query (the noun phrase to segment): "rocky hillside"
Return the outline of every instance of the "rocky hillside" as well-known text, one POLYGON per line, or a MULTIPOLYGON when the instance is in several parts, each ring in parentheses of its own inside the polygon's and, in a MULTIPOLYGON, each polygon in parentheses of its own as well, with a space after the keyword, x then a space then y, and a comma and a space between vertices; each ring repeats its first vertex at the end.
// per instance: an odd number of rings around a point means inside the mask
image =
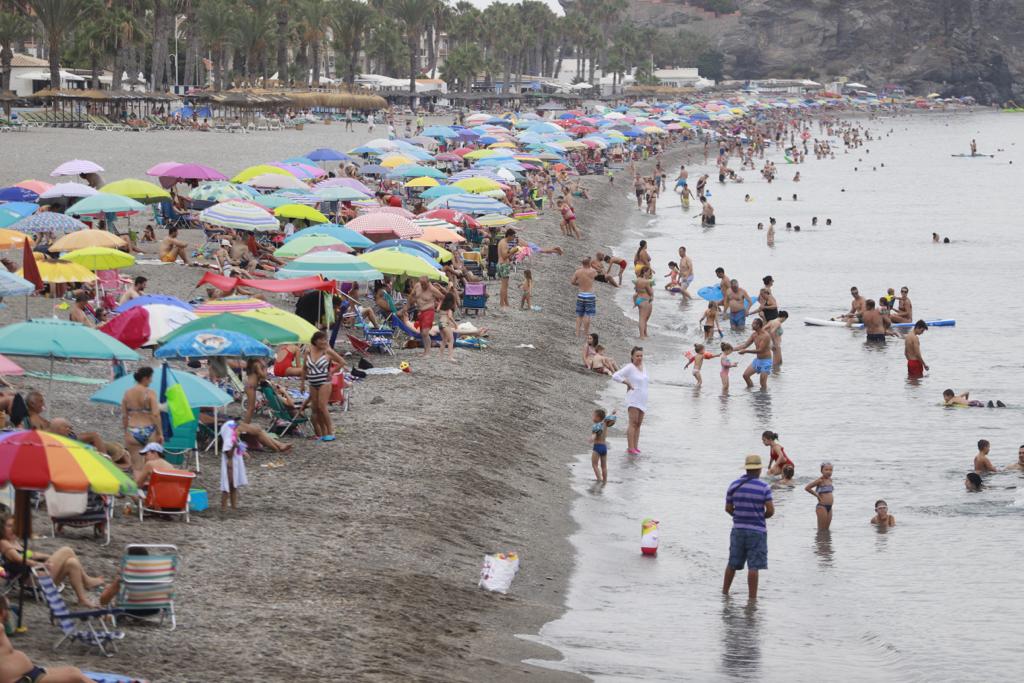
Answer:
POLYGON ((935 91, 944 95, 973 96, 981 102, 1024 101, 1024 0, 737 0, 739 15, 719 16, 693 8, 705 0, 632 0, 630 13, 636 22, 674 33, 680 29, 705 35, 726 55, 726 76, 731 78, 786 77, 809 77, 817 80, 841 75, 877 86, 894 82, 922 94, 935 91))

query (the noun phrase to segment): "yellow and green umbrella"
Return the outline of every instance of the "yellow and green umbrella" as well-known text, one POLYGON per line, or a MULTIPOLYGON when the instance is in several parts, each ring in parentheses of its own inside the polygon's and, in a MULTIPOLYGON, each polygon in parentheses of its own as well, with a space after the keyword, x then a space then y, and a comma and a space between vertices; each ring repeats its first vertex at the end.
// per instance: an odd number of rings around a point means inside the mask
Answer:
POLYGON ((321 212, 309 206, 291 203, 282 205, 274 209, 274 215, 281 218, 287 218, 305 220, 314 223, 329 223, 328 218, 321 212))
MULTIPOLYGON (((53 262, 45 261, 37 261, 37 264, 42 281, 51 284, 63 284, 81 282, 90 282, 96 280, 96 274, 87 268, 76 263, 61 261, 53 262)), ((17 274, 23 277, 23 271, 19 270, 17 274)))
POLYGON ((488 178, 478 177, 463 178, 451 184, 457 187, 460 187, 468 192, 475 193, 480 193, 495 190, 500 190, 500 184, 495 181, 488 178))
POLYGON ((403 187, 414 188, 424 188, 435 187, 440 184, 436 179, 425 176, 421 176, 412 179, 405 183, 403 187))
POLYGON ((135 264, 135 257, 127 253, 118 250, 105 247, 86 247, 72 251, 64 256, 64 259, 78 265, 83 266, 93 271, 102 270, 115 270, 129 267, 135 264))
POLYGON ((237 183, 244 183, 257 176, 268 174, 275 174, 293 177, 285 170, 278 167, 265 164, 260 164, 245 168, 230 180, 237 183))
POLYGON ((273 253, 276 258, 297 258, 318 247, 344 247, 336 250, 348 253, 352 251, 341 239, 327 235, 303 235, 287 242, 273 253))
POLYGON ((401 275, 412 277, 418 277, 425 276, 433 280, 447 282, 447 279, 442 272, 438 270, 421 258, 401 251, 390 249, 381 249, 356 256, 384 274, 401 275))
POLYGON ((151 182, 133 179, 123 179, 103 186, 99 192, 127 197, 143 203, 155 203, 172 198, 170 193, 151 182))

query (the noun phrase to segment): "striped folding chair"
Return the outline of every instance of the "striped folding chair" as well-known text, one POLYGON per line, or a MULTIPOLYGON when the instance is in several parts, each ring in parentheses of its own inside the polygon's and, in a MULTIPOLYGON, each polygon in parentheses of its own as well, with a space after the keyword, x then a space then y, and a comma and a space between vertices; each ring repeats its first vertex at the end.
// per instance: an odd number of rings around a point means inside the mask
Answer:
POLYGON ((62 596, 44 567, 32 567, 32 572, 50 610, 51 621, 58 625, 64 635, 52 646, 55 652, 64 642, 80 642, 97 649, 105 656, 110 657, 116 652, 116 641, 124 638, 124 632, 109 630, 102 617, 115 617, 124 611, 118 608, 108 608, 86 611, 70 612, 62 596))
POLYGON ((172 631, 176 628, 174 605, 175 590, 174 583, 178 562, 177 548, 173 545, 133 544, 127 546, 121 564, 120 586, 117 603, 124 616, 139 619, 147 619, 160 616, 159 624, 169 615, 172 631))

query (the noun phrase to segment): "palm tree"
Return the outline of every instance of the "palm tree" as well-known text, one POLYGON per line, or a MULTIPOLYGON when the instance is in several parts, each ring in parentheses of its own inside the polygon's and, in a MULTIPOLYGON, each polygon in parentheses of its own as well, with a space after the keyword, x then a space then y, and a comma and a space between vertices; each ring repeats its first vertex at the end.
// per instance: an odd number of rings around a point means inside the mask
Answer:
MULTIPOLYGON (((312 64, 312 77, 311 81, 312 87, 319 87, 319 81, 321 73, 321 48, 330 16, 330 8, 325 0, 303 0, 300 7, 301 16, 299 29, 305 43, 309 45, 312 64)), ((303 73, 303 83, 306 83, 307 74, 303 73)))
POLYGON ((29 36, 32 30, 32 24, 26 16, 16 11, 14 7, 9 8, 3 7, 0 11, 0 93, 10 89, 13 55, 13 45, 29 36))
POLYGON ((250 0, 247 4, 247 11, 237 12, 234 16, 234 34, 237 39, 237 46, 241 51, 245 59, 244 80, 249 86, 253 84, 255 69, 261 55, 269 48, 272 25, 272 14, 267 0, 250 0))
POLYGON ((69 32, 82 18, 88 6, 87 0, 28 0, 29 5, 42 26, 47 35, 48 56, 50 76, 50 84, 52 88, 60 88, 60 64, 61 48, 69 32))
POLYGON ((332 27, 334 38, 334 48, 340 59, 343 55, 344 78, 351 86, 354 82, 357 71, 358 59, 368 32, 373 25, 377 18, 375 10, 367 4, 358 0, 341 0, 335 7, 332 17, 332 27))
POLYGON ((419 50, 421 37, 434 12, 435 0, 392 0, 390 9, 396 18, 402 22, 409 54, 409 89, 413 100, 415 100, 416 85, 416 77, 419 71, 419 50))
POLYGON ((452 50, 441 69, 441 78, 455 91, 466 92, 470 91, 477 72, 484 63, 484 55, 479 45, 475 43, 467 43, 452 50))
POLYGON ((229 3, 224 0, 207 0, 200 6, 199 17, 200 29, 206 45, 210 53, 213 64, 214 86, 215 92, 223 89, 223 65, 227 48, 232 43, 234 36, 234 26, 232 21, 229 3))

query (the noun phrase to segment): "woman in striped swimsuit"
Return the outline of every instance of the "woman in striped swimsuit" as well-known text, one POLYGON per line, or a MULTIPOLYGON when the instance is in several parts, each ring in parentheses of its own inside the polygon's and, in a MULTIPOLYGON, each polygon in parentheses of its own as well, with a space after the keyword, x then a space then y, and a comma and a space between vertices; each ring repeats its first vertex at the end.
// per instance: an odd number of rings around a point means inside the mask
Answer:
POLYGON ((335 441, 333 426, 328 410, 328 402, 331 391, 331 362, 336 363, 343 369, 347 366, 342 357, 328 346, 326 332, 318 331, 312 335, 310 346, 304 358, 304 382, 309 386, 309 400, 312 410, 311 420, 317 437, 322 441, 335 441))

